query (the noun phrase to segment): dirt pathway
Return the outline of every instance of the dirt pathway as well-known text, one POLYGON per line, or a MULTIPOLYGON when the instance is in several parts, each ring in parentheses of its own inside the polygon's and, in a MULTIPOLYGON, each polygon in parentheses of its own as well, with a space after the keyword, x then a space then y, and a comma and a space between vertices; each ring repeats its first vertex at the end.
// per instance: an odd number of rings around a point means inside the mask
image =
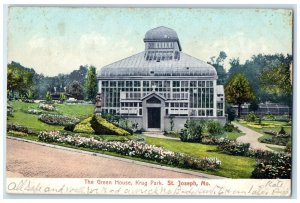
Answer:
POLYGON ((7 138, 7 160, 6 165, 7 173, 7 177, 36 177, 45 178, 49 177, 58 178, 134 178, 215 178, 214 176, 198 173, 186 171, 179 169, 175 169, 168 167, 162 167, 157 165, 151 164, 103 155, 95 156, 88 152, 81 152, 71 151, 63 147, 55 148, 47 146, 43 146, 39 144, 26 142, 13 139, 7 138))
POLYGON ((250 147, 254 149, 259 149, 263 150, 274 151, 266 146, 280 148, 284 148, 284 146, 274 145, 270 144, 260 143, 258 140, 259 137, 263 136, 263 135, 253 130, 243 126, 235 122, 232 122, 232 124, 238 127, 245 135, 238 137, 237 140, 239 142, 246 143, 250 143, 250 147))

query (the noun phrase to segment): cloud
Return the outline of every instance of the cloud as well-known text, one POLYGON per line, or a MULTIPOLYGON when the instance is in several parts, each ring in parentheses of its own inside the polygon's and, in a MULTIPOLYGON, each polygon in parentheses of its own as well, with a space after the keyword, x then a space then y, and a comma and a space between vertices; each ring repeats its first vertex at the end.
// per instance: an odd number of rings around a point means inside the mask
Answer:
POLYGON ((9 44, 9 62, 12 60, 16 61, 27 67, 32 67, 39 73, 51 76, 61 73, 68 73, 76 69, 81 65, 92 65, 96 66, 98 70, 105 65, 133 54, 138 51, 125 39, 120 39, 118 40, 107 37, 95 32, 87 33, 80 36, 76 42, 74 42, 65 38, 48 38, 37 35, 33 36, 31 39, 16 46, 11 42, 9 44))

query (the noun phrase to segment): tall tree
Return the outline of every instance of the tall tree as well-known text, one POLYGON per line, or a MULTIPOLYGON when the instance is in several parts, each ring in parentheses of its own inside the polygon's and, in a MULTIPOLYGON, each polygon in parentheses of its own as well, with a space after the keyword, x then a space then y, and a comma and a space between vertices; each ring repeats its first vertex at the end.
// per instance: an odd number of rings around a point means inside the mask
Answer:
POLYGON ((77 81, 73 81, 67 88, 67 93, 71 95, 75 98, 79 100, 83 100, 84 98, 84 94, 83 89, 79 82, 77 81))
POLYGON ((226 53, 224 51, 220 51, 219 56, 217 58, 214 56, 210 58, 211 62, 211 63, 215 68, 217 72, 218 76, 217 84, 223 85, 225 82, 227 74, 226 73, 224 67, 224 61, 227 57, 226 53))
POLYGON ((238 73, 238 74, 233 75, 226 84, 225 87, 225 93, 226 101, 229 103, 233 104, 238 105, 238 117, 240 117, 241 113, 241 106, 243 103, 252 101, 255 99, 255 95, 253 90, 249 82, 246 77, 242 74, 238 73))
POLYGON ((88 100, 95 101, 95 98, 97 94, 97 85, 96 72, 96 68, 94 66, 90 66, 86 77, 85 80, 85 88, 86 96, 88 100))

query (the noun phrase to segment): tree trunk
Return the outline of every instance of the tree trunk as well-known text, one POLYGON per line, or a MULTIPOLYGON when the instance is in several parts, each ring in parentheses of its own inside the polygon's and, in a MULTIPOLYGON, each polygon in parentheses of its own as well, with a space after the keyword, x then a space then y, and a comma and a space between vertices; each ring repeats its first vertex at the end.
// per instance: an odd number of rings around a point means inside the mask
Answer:
POLYGON ((241 114, 241 104, 238 104, 238 118, 240 118, 241 114))

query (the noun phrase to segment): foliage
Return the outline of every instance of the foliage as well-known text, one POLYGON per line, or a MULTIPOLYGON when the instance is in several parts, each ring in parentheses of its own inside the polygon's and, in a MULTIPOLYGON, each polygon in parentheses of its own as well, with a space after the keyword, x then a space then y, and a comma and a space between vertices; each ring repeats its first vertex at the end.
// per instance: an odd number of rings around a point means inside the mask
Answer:
POLYGON ((126 136, 130 135, 130 133, 123 129, 118 127, 112 123, 109 122, 100 116, 96 116, 94 115, 91 120, 90 123, 91 123, 91 127, 94 129, 95 133, 100 135, 104 134, 111 135, 117 135, 126 136))
POLYGON ((230 122, 234 120, 236 116, 236 112, 235 112, 234 108, 231 107, 233 106, 230 106, 227 108, 228 120, 230 122))
POLYGON ((246 156, 248 153, 250 145, 249 143, 239 143, 235 141, 231 141, 229 142, 223 142, 218 145, 218 148, 224 152, 232 155, 237 155, 246 156))
POLYGON ((283 63, 268 69, 264 70, 259 78, 260 79, 262 88, 266 91, 270 93, 279 94, 291 95, 292 93, 292 86, 290 74, 290 64, 285 63, 283 63))
POLYGON ((253 100, 252 102, 251 100, 249 107, 249 111, 254 112, 256 112, 258 110, 259 106, 257 100, 253 100))
POLYGON ((212 120, 211 120, 206 123, 207 131, 208 131, 210 135, 220 135, 224 133, 223 127, 222 126, 220 122, 212 120))
POLYGON ((85 90, 87 99, 94 102, 97 94, 97 85, 96 72, 96 68, 94 66, 90 66, 88 71, 87 76, 85 80, 85 90))
POLYGON ((175 153, 153 145, 149 145, 141 142, 132 141, 122 142, 112 141, 114 142, 100 141, 93 137, 89 137, 71 136, 70 135, 66 136, 61 135, 59 131, 55 132, 41 132, 39 135, 39 140, 47 142, 55 142, 69 144, 78 147, 82 147, 86 148, 112 152, 127 156, 137 157, 150 160, 169 165, 173 165, 179 167, 189 168, 201 170, 215 170, 221 168, 221 161, 214 157, 210 157, 200 158, 192 157, 188 155, 180 153, 175 153))
POLYGON ((60 95, 59 99, 62 104, 67 98, 64 93, 60 93, 60 95))
POLYGON ((73 131, 79 133, 95 133, 95 132, 91 125, 92 117, 89 117, 85 119, 76 125, 73 131))
POLYGON ((83 100, 84 98, 84 94, 83 89, 81 85, 78 81, 73 81, 67 88, 67 93, 71 95, 78 100, 83 100))
POLYGON ((250 112, 245 116, 244 120, 248 122, 255 122, 257 118, 256 114, 254 112, 250 112))
MULTIPOLYGON (((264 102, 268 101, 276 103, 282 103, 291 104, 292 98, 291 96, 288 97, 285 95, 274 94, 269 91, 267 91, 263 88, 261 88, 263 81, 259 78, 263 75, 262 73, 267 70, 276 67, 280 66, 280 64, 284 64, 288 66, 292 63, 293 58, 291 55, 275 54, 269 55, 257 54, 259 55, 254 55, 243 64, 240 63, 239 59, 230 59, 230 67, 227 78, 231 78, 234 74, 238 73, 242 73, 246 75, 255 93, 258 102, 264 102)), ((269 76, 269 80, 275 80, 272 73, 270 78, 269 76)), ((280 77, 279 75, 275 77, 280 77)))
POLYGON ((42 114, 37 118, 41 121, 48 124, 53 125, 59 125, 66 126, 71 124, 75 124, 79 122, 80 121, 76 118, 69 117, 61 115, 53 114, 42 114))
POLYGON ((48 90, 45 96, 46 101, 51 102, 52 101, 52 97, 50 92, 48 90))
POLYGON ((14 97, 16 96, 15 93, 16 93, 20 96, 26 96, 27 92, 28 94, 28 89, 30 89, 32 87, 33 83, 33 74, 30 70, 22 68, 18 63, 12 62, 11 63, 7 65, 7 88, 8 98, 14 97))
POLYGON ((200 121, 196 120, 187 120, 185 124, 184 125, 185 128, 183 129, 181 129, 180 136, 180 140, 184 142, 201 142, 203 135, 202 135, 205 125, 205 121, 203 120, 200 121))
POLYGON ((261 159, 260 158, 253 172, 252 173, 252 178, 261 179, 278 179, 276 178, 285 179, 290 179, 291 177, 291 166, 292 162, 290 154, 276 153, 270 153, 267 158, 261 159))
POLYGON ((255 99, 255 96, 252 88, 249 82, 246 77, 242 74, 238 73, 238 74, 233 75, 226 84, 225 87, 225 92, 226 102, 238 105, 238 115, 240 118, 241 108, 241 104, 251 101, 255 99))
POLYGON ((214 66, 217 72, 218 77, 217 82, 218 85, 222 85, 225 84, 226 78, 227 80, 227 75, 225 70, 224 67, 224 61, 227 57, 227 55, 224 51, 220 51, 219 56, 217 58, 214 56, 210 58, 212 66, 214 66))
POLYGON ((273 116, 269 111, 264 117, 263 119, 266 120, 274 120, 275 118, 274 114, 273 116))
POLYGON ((237 128, 239 127, 235 127, 233 124, 229 123, 226 123, 223 128, 224 128, 224 131, 228 132, 232 132, 236 131, 237 132, 242 132, 237 128))
POLYGON ((27 91, 26 98, 29 99, 33 99, 33 94, 31 90, 30 89, 27 91))

